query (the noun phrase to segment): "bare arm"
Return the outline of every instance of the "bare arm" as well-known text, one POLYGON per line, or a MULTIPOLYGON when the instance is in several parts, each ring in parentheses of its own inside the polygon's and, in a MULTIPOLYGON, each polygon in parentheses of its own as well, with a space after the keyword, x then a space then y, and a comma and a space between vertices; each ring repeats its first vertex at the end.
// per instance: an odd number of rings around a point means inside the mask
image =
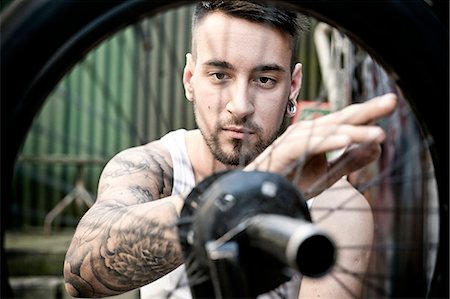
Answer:
POLYGON ((178 196, 170 197, 172 186, 172 169, 170 157, 158 144, 130 149, 119 154, 108 163, 100 176, 98 197, 95 203, 80 221, 66 256, 64 264, 64 274, 67 292, 72 296, 81 297, 103 297, 122 293, 146 284, 164 275, 182 263, 181 250, 178 245, 175 225, 183 200, 178 196))
POLYGON ((303 278, 300 290, 299 298, 357 298, 361 297, 362 284, 369 262, 373 237, 374 224, 371 209, 366 199, 345 180, 340 180, 332 187, 315 198, 311 211, 312 219, 320 229, 327 233, 334 242, 337 249, 336 263, 330 272, 321 278, 303 278))

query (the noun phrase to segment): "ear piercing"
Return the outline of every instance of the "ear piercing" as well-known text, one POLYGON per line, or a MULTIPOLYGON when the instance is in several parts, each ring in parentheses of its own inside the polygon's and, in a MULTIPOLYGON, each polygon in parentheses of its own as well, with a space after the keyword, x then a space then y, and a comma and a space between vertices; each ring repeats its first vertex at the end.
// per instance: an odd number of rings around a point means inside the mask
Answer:
POLYGON ((297 107, 296 103, 293 101, 289 101, 288 104, 287 110, 288 114, 290 114, 292 116, 296 113, 297 107))

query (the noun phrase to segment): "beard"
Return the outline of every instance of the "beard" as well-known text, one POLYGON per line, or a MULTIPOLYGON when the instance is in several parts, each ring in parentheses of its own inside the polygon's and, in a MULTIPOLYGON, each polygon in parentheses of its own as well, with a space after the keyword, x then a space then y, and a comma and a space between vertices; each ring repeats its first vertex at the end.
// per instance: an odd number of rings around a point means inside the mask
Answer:
POLYGON ((251 162, 269 146, 281 133, 281 125, 272 135, 267 138, 264 138, 263 133, 263 129, 259 126, 252 122, 233 117, 224 122, 217 122, 215 126, 212 134, 208 136, 204 129, 199 126, 199 129, 202 135, 214 158, 225 165, 232 166, 246 166, 251 162), (231 151, 225 153, 224 146, 220 140, 219 136, 225 126, 242 126, 248 129, 252 132, 252 137, 256 138, 256 142, 250 144, 250 134, 247 138, 241 139, 231 139, 231 151))

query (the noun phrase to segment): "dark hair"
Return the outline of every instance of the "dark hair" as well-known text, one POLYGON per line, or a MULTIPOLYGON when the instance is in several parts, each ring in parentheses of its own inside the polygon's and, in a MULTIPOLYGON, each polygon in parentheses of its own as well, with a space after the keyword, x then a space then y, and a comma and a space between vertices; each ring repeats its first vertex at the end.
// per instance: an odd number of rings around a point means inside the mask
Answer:
POLYGON ((196 5, 193 16, 192 25, 192 30, 195 30, 196 27, 206 15, 215 12, 221 12, 227 15, 257 23, 265 24, 279 30, 280 32, 288 34, 291 38, 292 47, 294 56, 299 34, 309 29, 309 20, 304 16, 274 2, 268 3, 263 1, 241 0, 212 0, 208 1, 201 1, 196 5))
POLYGON ((276 28, 283 32, 287 33, 293 37, 296 37, 299 33, 308 29, 307 20, 296 12, 287 10, 287 8, 274 3, 267 3, 259 1, 258 2, 249 0, 245 1, 241 0, 212 0, 210 1, 201 1, 196 5, 194 13, 193 23, 194 27, 205 15, 212 12, 219 11, 231 16, 248 20, 254 22, 267 24, 276 28))

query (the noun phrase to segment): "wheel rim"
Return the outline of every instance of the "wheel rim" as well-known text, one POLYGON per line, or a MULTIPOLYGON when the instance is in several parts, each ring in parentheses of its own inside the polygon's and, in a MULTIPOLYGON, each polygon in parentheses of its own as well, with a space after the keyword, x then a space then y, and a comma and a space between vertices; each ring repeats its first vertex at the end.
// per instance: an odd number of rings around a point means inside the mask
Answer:
MULTIPOLYGON (((441 77, 443 81, 434 80, 424 75, 418 79, 413 79, 404 63, 400 65, 395 64, 398 56, 388 54, 378 40, 379 36, 375 36, 373 40, 365 41, 375 56, 380 56, 388 69, 393 69, 398 77, 398 83, 405 92, 405 96, 414 103, 413 109, 421 119, 421 123, 426 124, 425 129, 433 139, 433 145, 423 144, 418 148, 430 149, 435 160, 434 171, 439 190, 440 206, 440 227, 448 227, 448 204, 441 198, 448 198, 448 192, 445 188, 447 171, 445 167, 446 157, 441 153, 448 153, 448 145, 445 138, 439 139, 442 128, 438 122, 429 120, 438 119, 448 119, 445 109, 438 111, 430 107, 422 100, 425 96, 441 100, 437 106, 447 107, 448 96, 443 83, 446 77, 444 70, 441 77), (422 84, 416 84, 418 80, 422 84)), ((26 95, 22 103, 15 107, 8 107, 7 111, 12 112, 13 119, 8 119, 7 126, 7 131, 13 132, 18 128, 22 128, 16 135, 7 154, 7 161, 13 161, 23 140, 34 115, 43 102, 46 94, 50 91, 50 87, 35 86, 30 82, 31 89, 30 96, 26 95), (31 105, 31 110, 19 108, 31 105), (31 101, 31 95, 39 95, 31 101), (18 119, 26 124, 18 125, 18 119)), ((365 27, 348 23, 346 14, 342 13, 346 9, 338 10, 329 9, 325 4, 304 2, 299 4, 291 3, 295 7, 303 9, 315 16, 319 16, 333 24, 338 24, 353 36, 357 36, 360 41, 364 36, 358 36, 365 27)), ((443 50, 435 54, 436 58, 427 65, 434 70, 442 70, 437 63, 445 59, 445 39, 441 39, 440 32, 435 30, 437 36, 431 36, 429 41, 423 42, 427 51, 431 52, 428 47, 443 50)), ((445 263, 448 258, 448 234, 441 228, 439 240, 439 259, 445 263)), ((48 81, 55 84, 63 73, 68 70, 72 62, 57 70, 50 69, 48 75, 45 70, 42 78, 54 78, 48 81)), ((79 37, 82 45, 71 45, 67 52, 62 53, 60 57, 64 58, 72 53, 73 49, 80 50, 89 48, 96 38, 91 37, 88 42, 83 42, 83 38, 79 37)), ((448 277, 448 269, 439 269, 441 276, 437 275, 438 280, 436 282, 442 289, 442 283, 445 287, 445 277, 448 277)), ((102 38, 105 32, 118 25, 114 20, 110 22, 110 27, 106 26, 100 33, 92 34, 102 38)), ((148 11, 156 11, 164 6, 155 3, 148 11)), ((6 164, 6 173, 12 173, 12 164, 6 164)), ((398 3, 393 4, 400 11, 407 9, 398 3)), ((419 292, 423 294, 428 290, 424 289, 414 290, 414 296, 419 292)), ((137 8, 143 3, 139 1, 134 1, 130 6, 136 5, 137 8)), ((407 296, 411 294, 403 294, 403 287, 397 292, 401 296, 407 296)), ((436 24, 427 24, 433 28, 443 29, 436 24)), ((130 17, 129 21, 136 20, 143 15, 130 17)), ((413 11, 417 11, 423 4, 413 7, 413 11)), ((360 11, 367 11, 361 3, 360 11)), ((98 22, 95 26, 101 27, 104 23, 98 22)), ((418 283, 423 286, 423 276, 418 283)), ((399 230, 396 234, 400 236, 403 230, 399 230)), ((387 295, 398 294, 394 289, 392 293, 387 295)), ((424 141, 428 137, 421 137, 424 141)), ((109 8, 104 9, 109 13, 109 8)), ((115 16, 112 12, 109 16, 115 16)), ((109 22, 106 17, 105 23, 109 22)), ((130 10, 128 7, 124 11, 130 10)), ((401 49, 405 49, 404 45, 401 49)))

